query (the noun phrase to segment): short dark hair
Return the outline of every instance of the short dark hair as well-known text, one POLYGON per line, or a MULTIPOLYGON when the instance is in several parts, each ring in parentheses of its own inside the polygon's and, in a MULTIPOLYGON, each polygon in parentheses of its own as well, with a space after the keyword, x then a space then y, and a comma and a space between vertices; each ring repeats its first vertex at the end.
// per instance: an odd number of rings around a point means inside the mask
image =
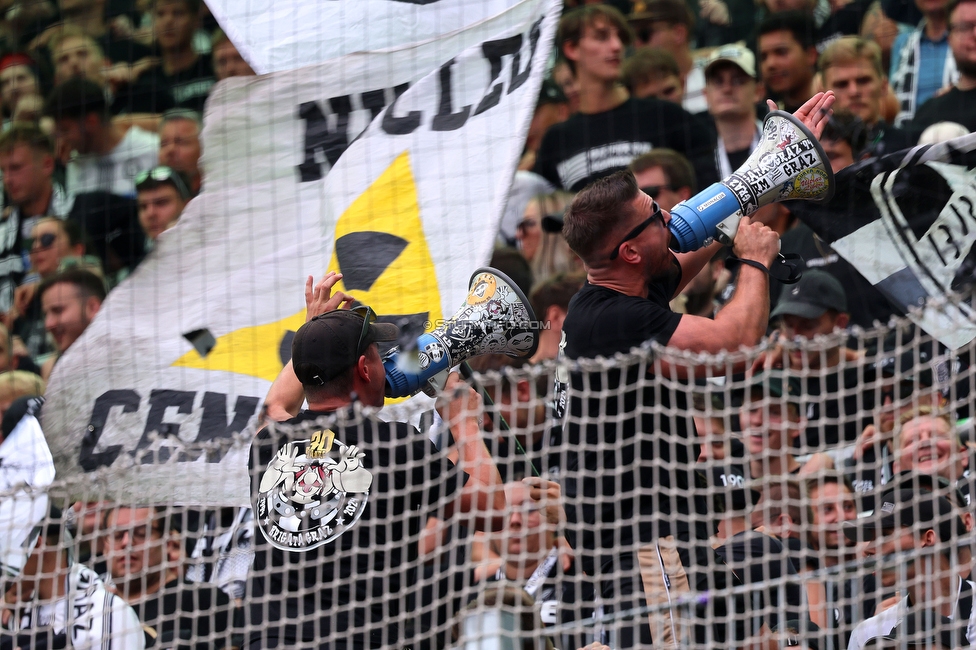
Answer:
POLYGON ((804 480, 804 492, 807 499, 813 490, 818 490, 826 484, 835 484, 844 486, 851 495, 856 494, 850 478, 844 472, 834 469, 823 469, 818 471, 816 475, 804 480))
MULTIPOLYGON (((577 44, 582 37, 585 27, 593 25, 596 21, 601 20, 605 21, 617 29, 622 43, 625 47, 630 45, 634 38, 632 29, 624 16, 617 8, 604 4, 591 4, 582 6, 572 10, 562 17, 557 30, 556 43, 560 54, 566 57, 563 48, 566 42, 577 44)), ((564 58, 572 72, 576 73, 575 62, 569 59, 564 58)))
POLYGON ((641 48, 624 61, 621 71, 621 79, 625 85, 632 93, 639 84, 654 80, 664 79, 670 76, 680 77, 680 72, 674 56, 669 52, 660 48, 641 48))
POLYGON ((499 270, 510 278, 524 294, 528 294, 531 290, 533 283, 533 272, 527 260, 517 249, 509 246, 502 246, 494 249, 490 262, 490 266, 499 270))
POLYGON ((42 297, 46 291, 56 284, 70 284, 76 287, 82 300, 86 300, 91 297, 97 298, 100 303, 104 301, 107 294, 103 280, 89 271, 78 268, 72 268, 61 272, 43 281, 38 290, 38 296, 42 297))
POLYGON ((635 174, 654 167, 660 167, 667 176, 672 189, 688 187, 694 195, 696 188, 696 179, 694 169, 686 157, 674 150, 666 148, 656 148, 640 156, 630 163, 629 169, 635 174))
POLYGON ((672 25, 683 25, 687 28, 689 40, 693 40, 696 26, 695 14, 683 0, 649 0, 645 5, 645 9, 641 16, 656 22, 662 22, 672 25))
POLYGON ((97 114, 103 122, 108 121, 109 116, 104 89, 94 82, 83 78, 72 78, 62 83, 53 90, 46 101, 45 113, 56 120, 61 119, 81 119, 91 114, 97 114))
POLYGON ((586 263, 590 263, 595 253, 602 251, 607 242, 608 238, 627 217, 631 209, 629 205, 638 194, 638 185, 631 170, 622 170, 591 183, 577 195, 566 211, 564 219, 563 235, 571 249, 586 263))
POLYGON ((553 276, 535 287, 529 296, 532 307, 537 319, 542 320, 550 306, 556 305, 564 310, 568 310, 569 302, 582 286, 585 279, 585 274, 578 272, 571 273, 563 272, 553 276))
POLYGON ((11 125, 9 129, 0 136, 0 153, 10 153, 17 145, 26 145, 36 153, 54 155, 54 148, 50 137, 37 126, 32 123, 18 122, 11 125))
POLYGON ((789 31, 804 50, 816 46, 816 27, 813 17, 805 12, 792 10, 772 14, 768 16, 760 23, 757 34, 757 44, 760 37, 767 34, 780 31, 789 31))

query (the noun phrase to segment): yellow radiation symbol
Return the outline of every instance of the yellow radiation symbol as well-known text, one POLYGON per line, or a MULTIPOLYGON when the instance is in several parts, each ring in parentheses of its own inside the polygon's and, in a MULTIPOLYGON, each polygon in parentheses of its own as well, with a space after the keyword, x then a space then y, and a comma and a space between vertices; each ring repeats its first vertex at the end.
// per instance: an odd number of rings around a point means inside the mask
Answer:
MULTIPOLYGON (((344 276, 334 289, 343 291, 372 308, 379 316, 378 320, 396 324, 404 331, 423 332, 423 322, 436 322, 442 319, 441 301, 435 268, 424 232, 409 154, 404 152, 345 210, 336 223, 332 258, 327 269, 341 272, 344 276)), ((232 372, 273 381, 290 356, 290 342, 294 332, 306 321, 303 311, 271 323, 239 329, 216 338, 216 342, 205 356, 193 349, 174 362, 173 366, 232 372)))

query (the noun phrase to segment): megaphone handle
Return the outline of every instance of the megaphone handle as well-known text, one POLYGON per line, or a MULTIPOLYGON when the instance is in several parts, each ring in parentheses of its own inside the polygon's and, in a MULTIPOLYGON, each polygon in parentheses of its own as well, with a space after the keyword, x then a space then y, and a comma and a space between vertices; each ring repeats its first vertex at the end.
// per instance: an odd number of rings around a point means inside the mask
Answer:
MULTIPOLYGON (((485 407, 490 407, 494 406, 494 402, 484 388, 473 375, 473 371, 466 360, 460 364, 459 369, 461 376, 470 383, 481 396, 485 407)), ((541 474, 530 459, 516 436, 513 434, 511 437, 514 442, 517 451, 523 455, 530 466, 534 476, 541 477, 541 474)), ((507 422, 501 414, 497 412, 497 420, 500 431, 510 432, 511 430, 507 422)), ((496 417, 493 413, 492 418, 496 417)))

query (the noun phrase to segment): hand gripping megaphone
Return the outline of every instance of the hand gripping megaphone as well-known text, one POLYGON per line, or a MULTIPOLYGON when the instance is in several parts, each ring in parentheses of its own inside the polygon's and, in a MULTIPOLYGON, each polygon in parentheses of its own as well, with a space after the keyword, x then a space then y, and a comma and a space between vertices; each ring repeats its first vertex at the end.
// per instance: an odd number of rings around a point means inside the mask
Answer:
POLYGON ((731 245, 737 231, 740 219, 771 203, 794 199, 804 199, 822 202, 829 200, 834 193, 834 176, 828 160, 820 144, 807 127, 791 114, 781 111, 771 111, 765 120, 760 144, 743 165, 723 181, 712 185, 688 200, 678 204, 670 212, 671 248, 677 252, 694 251, 717 240, 726 245, 731 245))
POLYGON ((384 360, 387 397, 407 397, 420 391, 432 392, 431 380, 441 373, 468 359, 482 354, 499 353, 518 358, 531 356, 538 348, 539 325, 528 301, 516 284, 504 274, 492 268, 480 268, 471 277, 467 299, 451 318, 431 331, 418 336, 415 347, 408 350, 391 349, 384 360))

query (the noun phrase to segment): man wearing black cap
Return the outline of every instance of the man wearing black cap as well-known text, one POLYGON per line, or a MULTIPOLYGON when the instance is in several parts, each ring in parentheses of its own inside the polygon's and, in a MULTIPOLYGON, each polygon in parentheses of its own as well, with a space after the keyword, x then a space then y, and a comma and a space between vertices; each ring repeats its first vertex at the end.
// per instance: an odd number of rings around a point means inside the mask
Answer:
POLYGON ((976 630, 976 621, 973 617, 974 584, 957 576, 956 544, 966 535, 965 525, 947 498, 922 490, 899 489, 885 493, 874 516, 845 524, 844 533, 853 540, 867 540, 873 542, 866 551, 869 556, 881 555, 880 580, 887 587, 896 587, 905 595, 899 603, 860 623, 852 633, 848 650, 861 650, 873 639, 889 637, 912 616, 946 617, 953 621, 954 647, 968 646, 974 639, 968 637, 967 630, 976 630))
POLYGON ((785 351, 776 363, 799 372, 800 391, 807 399, 806 417, 808 421, 802 442, 813 449, 845 441, 853 442, 870 421, 866 414, 873 404, 873 393, 862 388, 873 384, 876 374, 872 366, 856 363, 859 353, 846 347, 841 333, 849 324, 848 303, 844 288, 836 278, 821 269, 806 270, 795 285, 784 288, 769 318, 778 322, 778 331, 785 351), (828 337, 829 343, 811 348, 810 343, 818 336, 828 337))
MULTIPOLYGON (((477 526, 484 528, 486 519, 505 508, 504 488, 499 473, 485 446, 476 417, 479 406, 477 395, 469 388, 440 411, 444 421, 449 423, 456 443, 446 455, 413 427, 399 422, 381 422, 361 412, 357 406, 381 407, 384 403, 385 371, 377 343, 396 341, 399 332, 394 325, 378 323, 369 307, 326 311, 317 315, 310 301, 309 321, 298 330, 292 342, 292 366, 309 404, 308 412, 256 435, 251 450, 252 497, 257 529, 245 648, 295 647, 302 648, 424 645, 430 622, 420 612, 421 567, 428 523, 433 518, 449 521, 454 513, 471 513, 477 526), (459 459, 465 474, 453 463, 459 459)), ((339 292, 331 298, 331 308, 347 298, 339 292)), ((460 385, 453 375, 445 390, 455 390, 460 385)))
POLYGON ((146 246, 147 250, 151 250, 160 234, 175 225, 187 203, 192 196, 188 178, 181 173, 167 166, 158 166, 139 174, 136 178, 137 201, 139 220, 147 239, 146 246))

